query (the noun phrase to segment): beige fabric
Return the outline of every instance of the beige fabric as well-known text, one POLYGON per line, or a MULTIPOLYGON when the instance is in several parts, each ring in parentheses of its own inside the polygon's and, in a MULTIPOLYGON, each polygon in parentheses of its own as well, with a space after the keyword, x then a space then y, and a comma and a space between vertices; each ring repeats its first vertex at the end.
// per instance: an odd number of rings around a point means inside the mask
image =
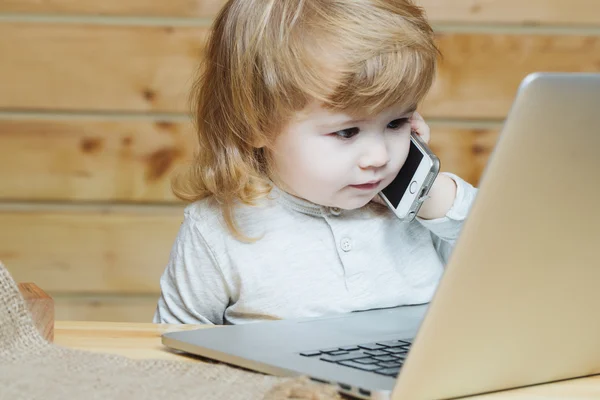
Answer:
POLYGON ((158 360, 135 360, 116 355, 100 354, 65 348, 47 342, 37 333, 16 284, 4 266, 0 262, 0 399, 86 400, 127 399, 161 400, 190 399, 216 400, 259 399, 275 400, 282 399, 341 399, 331 386, 314 384, 305 378, 290 379, 267 376, 219 364, 158 360))

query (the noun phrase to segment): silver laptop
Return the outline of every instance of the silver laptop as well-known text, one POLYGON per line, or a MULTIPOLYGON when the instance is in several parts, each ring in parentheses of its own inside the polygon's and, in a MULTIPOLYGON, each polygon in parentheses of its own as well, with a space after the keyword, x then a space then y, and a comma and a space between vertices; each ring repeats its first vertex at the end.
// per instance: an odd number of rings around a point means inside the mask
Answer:
POLYGON ((428 305, 376 310, 318 318, 275 321, 164 334, 162 341, 168 347, 270 374, 281 375, 307 375, 316 380, 337 385, 342 392, 359 398, 396 399, 446 399, 600 373, 600 74, 538 74, 529 75, 522 83, 497 144, 484 172, 479 192, 432 302, 428 305))

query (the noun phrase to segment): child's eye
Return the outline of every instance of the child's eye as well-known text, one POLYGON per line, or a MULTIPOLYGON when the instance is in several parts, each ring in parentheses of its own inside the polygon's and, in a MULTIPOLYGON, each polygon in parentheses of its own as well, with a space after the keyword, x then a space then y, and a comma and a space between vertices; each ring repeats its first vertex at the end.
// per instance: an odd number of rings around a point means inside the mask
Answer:
POLYGON ((409 122, 409 118, 407 117, 408 118, 403 118, 394 120, 390 122, 387 126, 388 129, 392 129, 395 130, 399 129, 409 122))
POLYGON ((349 139, 358 134, 360 129, 356 128, 347 128, 349 129, 345 129, 338 131, 337 131, 332 134, 341 139, 349 139))

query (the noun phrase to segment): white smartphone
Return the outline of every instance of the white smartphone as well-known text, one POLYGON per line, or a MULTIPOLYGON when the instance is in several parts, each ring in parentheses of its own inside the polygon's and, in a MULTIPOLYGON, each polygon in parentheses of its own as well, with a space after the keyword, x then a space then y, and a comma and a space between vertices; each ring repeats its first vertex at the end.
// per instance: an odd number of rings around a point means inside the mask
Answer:
POLYGON ((380 197, 395 214, 399 218, 406 221, 412 221, 416 216, 440 170, 440 162, 427 145, 416 132, 411 132, 411 140, 409 153, 406 161, 393 181, 379 193, 380 197))

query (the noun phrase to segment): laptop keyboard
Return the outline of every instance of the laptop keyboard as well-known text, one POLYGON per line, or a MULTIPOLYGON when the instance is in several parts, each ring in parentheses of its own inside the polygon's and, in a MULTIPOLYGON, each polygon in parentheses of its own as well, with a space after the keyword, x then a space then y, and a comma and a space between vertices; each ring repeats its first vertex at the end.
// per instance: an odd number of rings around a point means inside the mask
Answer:
POLYGON ((397 376, 407 356, 412 340, 403 339, 363 344, 352 346, 347 346, 302 352, 300 355, 353 368, 393 377, 397 376))

